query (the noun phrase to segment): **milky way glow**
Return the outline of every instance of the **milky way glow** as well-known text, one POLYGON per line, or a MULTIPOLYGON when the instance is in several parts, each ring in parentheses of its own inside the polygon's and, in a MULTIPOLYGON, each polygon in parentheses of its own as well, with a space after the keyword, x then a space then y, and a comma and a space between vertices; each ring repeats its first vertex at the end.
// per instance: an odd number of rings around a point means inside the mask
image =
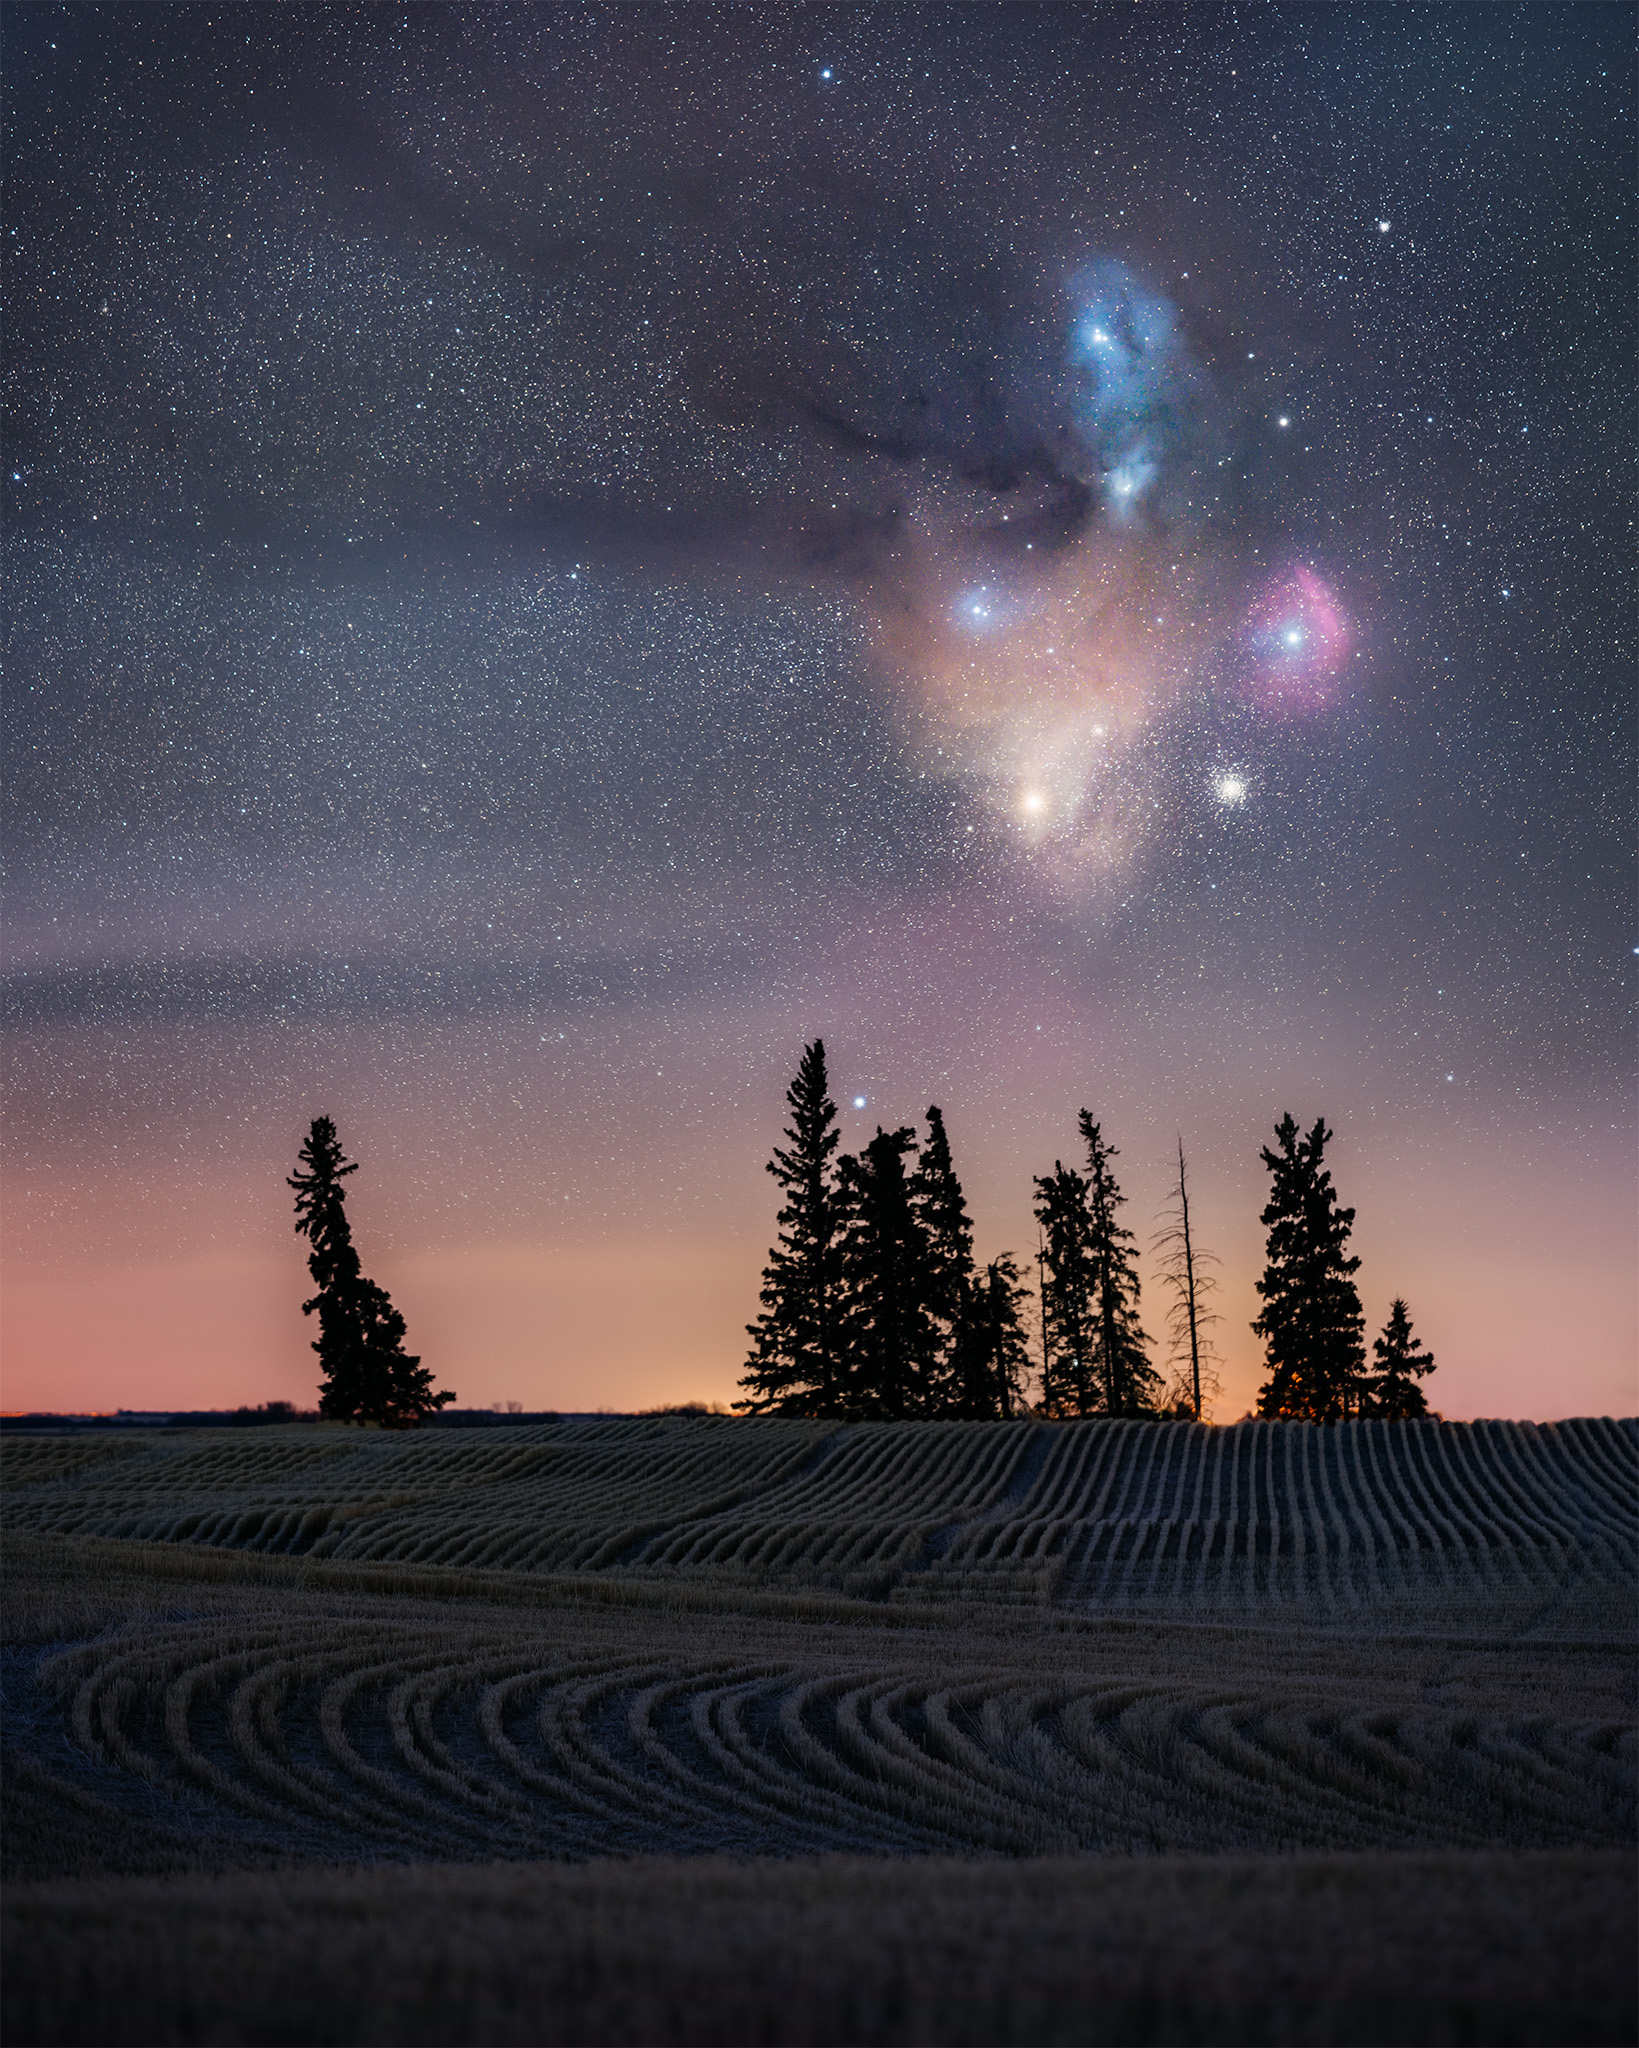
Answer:
MULTIPOLYGON (((917 529, 931 536, 921 551, 904 550, 892 610, 877 617, 872 633, 911 692, 906 702, 931 766, 983 788, 997 813, 1029 828, 1015 842, 1032 878, 1089 909, 1132 865, 1161 819, 1171 756, 1214 705, 1239 704, 1272 721, 1322 711, 1337 699, 1354 636, 1332 578, 1307 562, 1254 580, 1237 567, 1209 518, 1180 519, 1162 536, 1110 508, 1069 546, 1038 556, 994 549, 984 530, 959 530, 925 510, 917 529)), ((1239 806, 1248 791, 1244 772, 1236 769, 1212 785, 1218 807, 1239 806)), ((1179 446, 1170 476, 1180 487, 1202 473, 1200 457, 1179 446)), ((1130 398, 1139 370, 1119 356, 1114 388, 1130 398)))
POLYGON ((1012 841, 1033 878, 1083 902, 1124 871, 1154 826, 1166 753, 1154 743, 1175 708, 1213 666, 1223 626, 1221 545, 1210 528, 1208 472, 1221 461, 1221 405, 1193 352, 1176 307, 1125 263, 1101 256, 1069 271, 1057 376, 1046 385, 1020 382, 1018 432, 1027 446, 1053 446, 1050 475, 1022 474, 999 501, 991 489, 955 489, 948 478, 918 480, 891 566, 874 577, 864 601, 880 662, 906 690, 905 703, 930 768, 983 790, 999 821, 1028 827, 1012 841), (1066 532, 1056 526, 1071 486, 1085 493, 1087 509, 1066 532))
POLYGON ((983 599, 972 576, 973 537, 948 534, 916 557, 907 549, 892 604, 871 621, 878 659, 896 678, 923 759, 931 770, 982 793, 997 820, 1028 827, 1014 842, 1031 878, 1058 894, 1086 900, 1121 873, 1143 844, 1156 816, 1153 787, 1164 762, 1153 741, 1210 641, 1212 608, 1194 561, 1160 567, 1158 544, 1136 526, 1110 520, 1055 553, 987 564, 983 599), (1156 610, 1156 585, 1165 575, 1167 612, 1156 610), (990 616, 974 618, 974 603, 983 602, 990 616))

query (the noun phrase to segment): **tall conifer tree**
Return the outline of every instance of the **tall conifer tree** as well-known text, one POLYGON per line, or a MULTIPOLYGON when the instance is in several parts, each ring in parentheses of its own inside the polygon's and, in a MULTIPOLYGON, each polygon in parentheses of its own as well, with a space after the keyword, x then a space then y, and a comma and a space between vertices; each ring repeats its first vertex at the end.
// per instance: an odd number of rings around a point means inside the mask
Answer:
POLYGON ((953 1338, 942 1412, 964 1419, 1007 1419, 1022 1406, 1030 1359, 1020 1306, 1028 1297, 1014 1259, 1003 1253, 969 1285, 953 1338))
POLYGON ((1117 1155, 1085 1109, 1079 1113, 1079 1130, 1087 1147, 1088 1169, 1086 1177, 1056 1161, 1053 1175, 1036 1178, 1037 1218, 1043 1228, 1043 1404, 1050 1414, 1136 1416, 1153 1415, 1161 1377, 1148 1365, 1146 1337, 1137 1319, 1140 1286, 1133 1260, 1133 1234, 1119 1223, 1117 1213, 1124 1201, 1110 1163, 1117 1155))
POLYGON ((847 1375, 844 1413, 864 1419, 893 1419, 929 1414, 937 1408, 944 1335, 931 1307, 935 1292, 935 1270, 927 1233, 912 1197, 912 1182, 903 1161, 917 1149, 914 1132, 906 1126, 889 1133, 880 1128, 858 1157, 844 1157, 839 1166, 839 1188, 847 1219, 841 1242, 847 1375))
POLYGON ((1091 1252, 1086 1183, 1078 1172, 1057 1160, 1052 1175, 1035 1177, 1036 1217, 1042 1227, 1041 1304, 1044 1354, 1041 1385, 1042 1406, 1050 1416, 1083 1416, 1104 1412, 1104 1391, 1097 1368, 1096 1265, 1091 1252))
POLYGON ((1086 1205, 1088 1220, 1088 1252, 1094 1267, 1095 1340, 1098 1371, 1103 1382, 1105 1414, 1122 1418, 1153 1415, 1161 1380, 1147 1360, 1147 1338, 1139 1323, 1140 1282, 1134 1263, 1134 1235, 1117 1221, 1117 1210, 1126 1203, 1110 1166, 1118 1151, 1103 1140, 1100 1127, 1083 1108, 1078 1127, 1087 1148, 1086 1205))
POLYGON ((1268 1230, 1266 1271, 1256 1284, 1265 1306, 1251 1328, 1264 1339, 1270 1376, 1259 1393, 1258 1413, 1268 1417, 1322 1421, 1344 1418, 1359 1406, 1364 1359, 1363 1314, 1353 1276, 1361 1261, 1346 1250, 1356 1211, 1340 1207, 1323 1154, 1333 1134, 1319 1118, 1305 1137, 1288 1113, 1276 1128, 1277 1150, 1262 1148, 1261 1157, 1273 1176, 1270 1197, 1260 1219, 1268 1230))
POLYGON ((929 1134, 910 1180, 910 1201, 924 1237, 925 1304, 938 1329, 938 1351, 926 1392, 927 1412, 946 1411, 954 1397, 951 1385, 958 1332, 972 1312, 976 1283, 972 1248, 972 1226, 953 1162, 941 1110, 933 1104, 927 1110, 929 1134))
POLYGON ((1383 1332, 1373 1343, 1374 1367, 1365 1385, 1360 1413, 1385 1419, 1419 1419, 1429 1414, 1427 1399, 1417 1382, 1435 1369, 1434 1356, 1419 1346, 1413 1334, 1406 1302, 1396 1297, 1383 1332))
POLYGON ((432 1373, 404 1351, 405 1321, 384 1290, 363 1276, 347 1218, 342 1180, 357 1170, 357 1162, 346 1162, 332 1119, 319 1116, 312 1123, 296 1175, 286 1181, 296 1194, 296 1231, 310 1239, 309 1272, 318 1290, 303 1306, 304 1314, 318 1313, 321 1337, 311 1346, 320 1357, 322 1376, 320 1413, 333 1418, 376 1422, 388 1427, 409 1427, 456 1398, 453 1392, 432 1393, 432 1373))
POLYGON ((767 1168, 786 1196, 777 1218, 779 1236, 764 1273, 762 1316, 747 1328, 754 1344, 741 1385, 748 1397, 734 1405, 749 1412, 822 1416, 843 1413, 845 1401, 838 1201, 831 1161, 839 1142, 836 1106, 830 1098, 823 1041, 817 1038, 807 1047, 786 1099, 791 1115, 784 1149, 777 1149, 767 1168))

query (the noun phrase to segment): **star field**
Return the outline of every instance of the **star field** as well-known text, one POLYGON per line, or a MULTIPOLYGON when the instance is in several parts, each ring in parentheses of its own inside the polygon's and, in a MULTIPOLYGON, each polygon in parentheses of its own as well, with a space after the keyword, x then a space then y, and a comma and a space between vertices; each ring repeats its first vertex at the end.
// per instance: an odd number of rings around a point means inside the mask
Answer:
MULTIPOLYGON (((1342 1195, 1359 1207, 1368 1316, 1404 1292, 1444 1366, 1447 1413, 1568 1413, 1630 1401, 1632 892, 1633 48, 1616 9, 454 9, 39 6, 8 13, 5 460, 11 1357, 16 1405, 154 1406, 306 1395, 282 1177, 309 1116, 331 1113, 356 1157, 361 1229, 430 1363, 464 1398, 580 1408, 731 1391, 771 1218, 762 1164, 801 1042, 824 1032, 849 1143, 941 1102, 987 1254, 1028 1251, 1028 1189, 1089 1104, 1116 1135, 1137 1214, 1157 1200, 1175 1131, 1190 1141, 1239 1332, 1251 1315, 1259 1146, 1284 1108, 1337 1124, 1342 1195), (1568 1381, 1543 1389, 1527 1332, 1557 1299, 1568 1381), (1566 1262, 1505 1302, 1549 1204, 1566 1262)), ((1230 1336, 1227 1416, 1254 1381, 1251 1338, 1230 1336)))

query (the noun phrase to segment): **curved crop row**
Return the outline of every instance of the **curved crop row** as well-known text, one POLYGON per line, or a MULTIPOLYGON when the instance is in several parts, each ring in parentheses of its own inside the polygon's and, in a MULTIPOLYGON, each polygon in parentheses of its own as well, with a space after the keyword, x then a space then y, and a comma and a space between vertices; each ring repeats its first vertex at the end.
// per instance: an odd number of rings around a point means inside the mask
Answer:
POLYGON ((181 1624, 59 1652, 39 1674, 67 1705, 75 1742, 106 1767, 221 1808, 288 1847, 345 1839, 367 1853, 471 1858, 718 1849, 787 1854, 852 1849, 910 1853, 1454 1847, 1627 1840, 1634 1822, 1635 1735, 1611 1723, 1477 1715, 1434 1709, 1353 1712, 1225 1690, 1155 1685, 1044 1684, 992 1669, 940 1675, 904 1669, 805 1671, 780 1663, 574 1660, 480 1629, 435 1642, 400 1621, 313 1623, 181 1624))

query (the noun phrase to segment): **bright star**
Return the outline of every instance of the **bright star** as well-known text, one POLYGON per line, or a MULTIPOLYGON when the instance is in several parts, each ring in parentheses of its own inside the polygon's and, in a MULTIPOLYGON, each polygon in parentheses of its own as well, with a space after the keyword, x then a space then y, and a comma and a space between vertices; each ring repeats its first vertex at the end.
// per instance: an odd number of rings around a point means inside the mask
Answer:
POLYGON ((853 1106, 855 1110, 863 1110, 867 1105, 867 1098, 863 1095, 856 1095, 853 1099, 853 1106))
POLYGON ((1281 635, 1286 646, 1293 648, 1302 647, 1304 637, 1302 630, 1297 627, 1290 627, 1281 635))
POLYGON ((1045 811, 1047 800, 1045 794, 1038 790, 1027 790, 1021 794, 1019 801, 1021 810, 1030 816, 1039 816, 1045 811))
POLYGON ((1385 233, 1390 231, 1391 223, 1388 219, 1380 218, 1377 222, 1378 232, 1385 233))
POLYGON ((1284 415, 1279 417, 1278 422, 1278 426, 1283 429, 1290 427, 1290 417, 1284 415))

